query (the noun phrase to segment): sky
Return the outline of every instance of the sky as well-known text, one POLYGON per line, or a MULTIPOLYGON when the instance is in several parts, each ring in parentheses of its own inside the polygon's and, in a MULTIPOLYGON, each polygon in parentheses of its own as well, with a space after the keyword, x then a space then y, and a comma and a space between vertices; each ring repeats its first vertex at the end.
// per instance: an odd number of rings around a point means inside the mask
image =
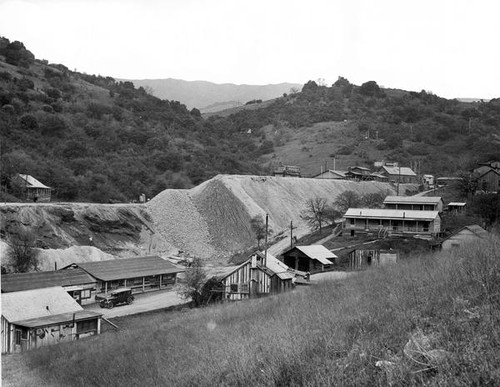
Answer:
POLYGON ((340 75, 357 85, 373 80, 383 87, 416 91, 425 90, 446 98, 480 98, 487 99, 500 97, 500 2, 493 0, 227 0, 0 0, 0 36, 21 41, 37 58, 63 64, 72 70, 122 79, 164 79, 203 80, 218 83, 253 84, 259 85, 284 82, 305 83, 309 80, 319 80, 330 86, 340 75))

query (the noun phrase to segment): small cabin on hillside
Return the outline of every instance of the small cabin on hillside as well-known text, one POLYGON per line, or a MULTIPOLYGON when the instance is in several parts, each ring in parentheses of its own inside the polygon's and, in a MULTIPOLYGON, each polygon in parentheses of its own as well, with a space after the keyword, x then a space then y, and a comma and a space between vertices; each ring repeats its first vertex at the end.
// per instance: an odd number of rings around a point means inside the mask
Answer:
POLYGON ((465 212, 466 206, 466 202, 449 202, 447 206, 447 211, 452 214, 460 214, 465 212))
POLYGON ((349 208, 344 215, 343 229, 350 232, 353 237, 356 231, 360 231, 383 232, 389 234, 421 234, 433 236, 441 232, 441 218, 438 211, 421 211, 409 210, 386 209, 349 208))
POLYGON ((111 290, 117 289, 123 287, 128 287, 132 289, 134 293, 158 290, 170 288, 175 285, 177 278, 177 274, 184 271, 184 269, 179 268, 158 256, 147 256, 143 257, 139 257, 100 261, 75 263, 64 268, 61 270, 72 270, 79 267, 91 276, 96 279, 96 291, 99 293, 106 293, 111 290))
POLYGON ((228 300, 239 300, 257 297, 284 292, 292 288, 295 275, 294 271, 269 253, 256 252, 247 260, 220 278, 220 282, 222 283, 223 299, 228 300))
POLYGON ((1 331, 1 353, 20 352, 58 343, 75 340, 100 333, 102 314, 85 310, 61 287, 47 288, 8 293, 2 293, 1 298, 2 302, 1 331))
POLYGON ((286 251, 282 254, 284 263, 293 269, 305 272, 314 273, 321 272, 329 269, 332 267, 337 256, 322 245, 311 245, 309 246, 296 246, 286 251))
POLYGON ((26 174, 17 174, 12 180, 11 185, 16 189, 22 193, 22 199, 24 200, 36 202, 50 202, 51 198, 51 194, 52 188, 45 185, 30 175, 26 174))
POLYGON ((441 197, 410 196, 387 196, 383 203, 385 208, 390 209, 412 210, 425 211, 435 211, 442 212, 444 205, 443 201, 441 197))
POLYGON ((81 269, 77 268, 70 270, 46 271, 39 272, 21 273, 5 274, 1 276, 1 293, 8 293, 28 290, 39 289, 61 286, 78 304, 86 304, 93 303, 96 292, 96 288, 97 280, 81 269))
POLYGON ((410 168, 406 167, 393 166, 383 165, 378 171, 378 173, 386 177, 390 182, 397 183, 417 183, 417 176, 414 171, 410 168))
POLYGON ((456 248, 458 248, 463 245, 470 242, 477 241, 487 238, 490 234, 488 232, 478 225, 471 225, 463 227, 450 236, 441 242, 441 250, 450 250, 456 248))
POLYGON ((478 189, 485 192, 500 192, 500 170, 491 168, 478 176, 478 189))

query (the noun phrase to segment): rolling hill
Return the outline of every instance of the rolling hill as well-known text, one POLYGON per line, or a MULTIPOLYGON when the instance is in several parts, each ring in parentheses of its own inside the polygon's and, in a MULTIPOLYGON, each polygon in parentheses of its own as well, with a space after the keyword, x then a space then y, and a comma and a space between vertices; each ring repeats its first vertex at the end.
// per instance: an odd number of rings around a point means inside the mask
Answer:
POLYGON ((302 84, 287 83, 260 85, 240 85, 228 83, 224 84, 220 84, 204 81, 188 81, 169 78, 167 79, 159 79, 127 80, 134 84, 137 88, 141 87, 152 90, 152 94, 157 97, 163 99, 180 101, 190 109, 197 108, 203 113, 211 113, 233 107, 241 106, 250 101, 255 100, 270 100, 281 96, 285 93, 289 93, 292 88, 299 90, 302 88, 302 84))

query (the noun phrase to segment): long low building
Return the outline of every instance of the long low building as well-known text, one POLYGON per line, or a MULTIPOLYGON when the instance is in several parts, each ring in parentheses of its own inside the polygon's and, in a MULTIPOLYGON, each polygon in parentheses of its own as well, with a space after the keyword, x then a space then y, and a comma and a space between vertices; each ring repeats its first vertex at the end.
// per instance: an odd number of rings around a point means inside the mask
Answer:
POLYGON ((422 234, 433 235, 440 233, 441 229, 441 219, 438 211, 425 211, 385 209, 349 208, 344 216, 344 222, 343 229, 350 231, 352 236, 357 231, 371 231, 393 233, 422 234))
POLYGON ((322 245, 311 245, 307 246, 296 246, 286 251, 282 254, 284 263, 293 269, 311 273, 321 272, 331 268, 337 256, 325 247, 322 245))
POLYGON ((4 274, 1 278, 1 293, 8 293, 35 289, 39 289, 62 286, 69 295, 74 298, 76 302, 83 305, 93 303, 94 299, 97 281, 90 275, 82 269, 76 268, 72 270, 63 270, 22 273, 4 274))
POLYGON ((152 290, 166 289, 173 286, 176 282, 177 274, 184 271, 184 269, 179 268, 158 256, 147 256, 141 257, 90 262, 75 263, 64 268, 61 270, 73 270, 76 268, 82 269, 91 276, 96 279, 96 293, 106 293, 111 290, 123 287, 128 287, 132 289, 134 293, 152 290))
POLYGON ((388 209, 414 210, 423 211, 436 211, 443 212, 443 201, 441 197, 411 196, 387 196, 384 201, 384 207, 388 209))

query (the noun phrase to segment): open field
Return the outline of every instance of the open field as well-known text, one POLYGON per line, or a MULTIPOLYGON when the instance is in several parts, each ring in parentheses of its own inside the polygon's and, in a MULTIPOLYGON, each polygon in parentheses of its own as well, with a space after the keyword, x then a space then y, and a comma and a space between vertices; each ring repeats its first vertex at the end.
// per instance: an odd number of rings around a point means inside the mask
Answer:
POLYGON ((310 287, 277 296, 192 310, 149 314, 143 320, 136 315, 126 329, 71 343, 42 348, 22 355, 3 356, 3 385, 43 386, 162 385, 188 386, 253 385, 265 386, 400 385, 498 385, 500 381, 500 254, 500 242, 497 237, 481 243, 467 246, 448 254, 426 256, 363 272, 340 281, 326 281, 310 287))

